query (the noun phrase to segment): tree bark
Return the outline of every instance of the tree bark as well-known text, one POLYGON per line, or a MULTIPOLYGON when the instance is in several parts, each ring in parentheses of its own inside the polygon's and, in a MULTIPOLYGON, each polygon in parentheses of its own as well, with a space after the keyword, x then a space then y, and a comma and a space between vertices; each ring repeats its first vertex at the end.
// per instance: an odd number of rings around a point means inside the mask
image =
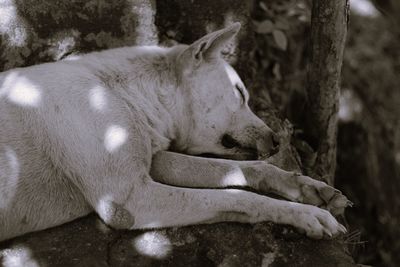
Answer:
POLYGON ((348 15, 348 0, 324 1, 318 0, 314 0, 312 9, 310 62, 308 70, 307 95, 307 99, 305 114, 306 121, 305 130, 307 140, 315 150, 317 154, 315 162, 312 168, 316 175, 321 178, 329 184, 333 184, 336 162, 337 117, 343 55, 347 31, 348 15))

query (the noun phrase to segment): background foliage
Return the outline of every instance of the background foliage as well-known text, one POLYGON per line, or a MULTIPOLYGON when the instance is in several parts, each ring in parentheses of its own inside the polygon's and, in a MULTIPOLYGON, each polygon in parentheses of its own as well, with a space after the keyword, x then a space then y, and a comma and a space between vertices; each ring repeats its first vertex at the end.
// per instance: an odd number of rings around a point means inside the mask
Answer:
MULTIPOLYGON (((336 177, 336 185, 355 202, 355 208, 347 210, 347 218, 351 231, 346 240, 357 262, 377 266, 398 266, 400 246, 400 193, 400 87, 400 40, 397 11, 399 6, 396 1, 377 1, 379 10, 375 10, 370 2, 352 0, 350 4, 354 6, 350 21, 342 75, 342 89, 340 99, 338 149, 338 165, 336 177)), ((305 89, 310 13, 310 1, 258 1, 253 13, 258 44, 259 66, 268 84, 272 101, 282 114, 294 122, 296 138, 294 142, 302 158, 303 167, 307 169, 308 162, 313 160, 313 150, 302 138, 302 116, 308 116, 301 113, 305 98, 305 89), (277 37, 277 31, 285 37, 277 37)))

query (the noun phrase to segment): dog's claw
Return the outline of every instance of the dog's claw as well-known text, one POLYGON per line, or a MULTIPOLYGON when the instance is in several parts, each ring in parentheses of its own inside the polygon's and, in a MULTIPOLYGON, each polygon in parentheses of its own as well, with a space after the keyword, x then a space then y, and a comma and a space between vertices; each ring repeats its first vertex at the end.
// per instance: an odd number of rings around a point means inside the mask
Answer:
POLYGON ((332 238, 333 237, 332 233, 331 233, 328 231, 324 229, 325 230, 323 230, 325 235, 329 236, 329 238, 332 238))
POLYGON ((346 235, 347 231, 346 227, 341 224, 339 224, 339 231, 343 233, 344 235, 345 233, 346 235))
POLYGON ((349 207, 353 207, 354 205, 354 203, 349 200, 347 200, 347 206, 349 207))

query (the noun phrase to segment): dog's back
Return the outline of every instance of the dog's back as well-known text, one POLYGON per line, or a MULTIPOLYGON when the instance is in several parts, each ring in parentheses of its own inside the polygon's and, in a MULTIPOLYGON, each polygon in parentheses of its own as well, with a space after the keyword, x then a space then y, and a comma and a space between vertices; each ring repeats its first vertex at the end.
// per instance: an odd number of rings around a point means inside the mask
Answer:
MULTIPOLYGON (((121 94, 125 86, 135 89, 131 83, 146 71, 146 75, 152 75, 148 70, 155 72, 153 64, 157 64, 153 57, 166 56, 167 49, 156 47, 137 47, 116 49, 84 55, 76 59, 11 70, 0 74, 0 235, 1 239, 35 229, 39 229, 62 223, 84 215, 91 211, 84 198, 70 178, 74 176, 72 164, 88 164, 84 168, 89 167, 90 162, 80 162, 79 155, 86 153, 92 143, 105 138, 104 129, 109 129, 109 135, 122 136, 128 132, 130 125, 134 120, 128 110, 121 94), (68 142, 80 142, 80 150, 66 153, 73 146, 68 142), (76 158, 65 158, 65 154, 76 154, 76 158)), ((144 91, 143 85, 138 85, 136 95, 146 101, 146 97, 152 97, 144 91)), ((111 142, 104 144, 111 153, 117 144, 111 142)), ((157 81, 159 76, 147 79, 150 84, 157 81)), ((148 116, 155 111, 147 108, 148 116)), ((104 148, 98 147, 100 156, 104 148)), ((138 124, 144 118, 136 118, 138 124)), ((99 158, 92 162, 102 162, 99 158)))

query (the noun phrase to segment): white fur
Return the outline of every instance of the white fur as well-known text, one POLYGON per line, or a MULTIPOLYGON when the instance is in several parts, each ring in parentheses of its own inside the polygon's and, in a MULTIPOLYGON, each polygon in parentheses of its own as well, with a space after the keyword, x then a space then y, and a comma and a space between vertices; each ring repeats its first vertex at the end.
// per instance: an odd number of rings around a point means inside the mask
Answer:
POLYGON ((320 237, 325 233, 332 235, 344 230, 328 212, 312 206, 276 200, 242 190, 210 189, 193 189, 178 187, 196 184, 192 177, 201 174, 205 177, 205 187, 212 187, 213 182, 206 178, 217 174, 216 187, 235 185, 248 185, 263 191, 260 180, 270 185, 271 189, 296 201, 302 201, 301 185, 306 184, 313 188, 331 188, 308 179, 290 186, 268 175, 271 170, 285 178, 292 175, 260 161, 240 163, 233 161, 202 159, 185 156, 173 170, 167 162, 177 156, 173 153, 161 154, 162 162, 152 157, 169 149, 188 154, 211 153, 235 159, 244 159, 249 156, 247 147, 267 154, 271 148, 271 130, 251 112, 247 104, 248 94, 236 71, 219 57, 220 49, 238 33, 239 25, 235 25, 210 34, 189 46, 180 45, 172 48, 150 47, 126 47, 88 54, 71 60, 11 70, 0 74, 0 240, 58 225, 85 215, 94 210, 108 224, 116 228, 132 229, 175 226, 229 220, 252 222, 267 220, 289 224, 305 229, 310 236, 320 237), (242 146, 227 149, 221 143, 221 137, 228 132, 242 146), (243 87, 244 100, 235 87, 236 83, 243 87), (161 178, 160 169, 168 175, 169 179, 161 178), (150 169, 157 173, 156 177, 149 176, 150 169), (190 171, 199 167, 195 174, 190 171), (204 160, 210 165, 202 166, 204 160))

